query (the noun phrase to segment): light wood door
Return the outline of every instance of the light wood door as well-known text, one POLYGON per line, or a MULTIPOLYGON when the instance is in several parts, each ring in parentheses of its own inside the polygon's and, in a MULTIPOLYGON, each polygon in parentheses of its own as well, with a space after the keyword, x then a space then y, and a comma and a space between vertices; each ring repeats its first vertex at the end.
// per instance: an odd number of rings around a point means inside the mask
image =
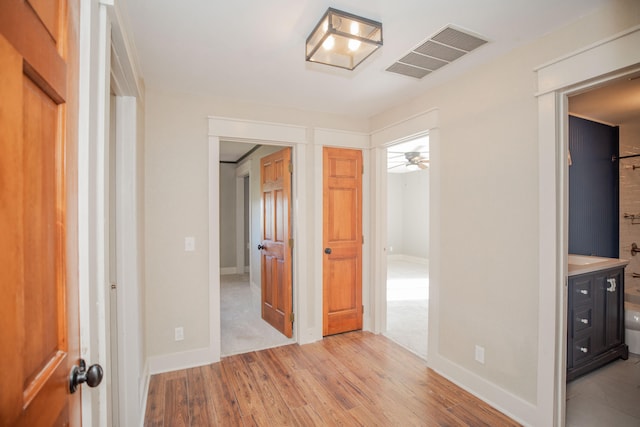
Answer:
POLYGON ((286 148, 261 159, 262 229, 262 241, 258 248, 261 252, 261 292, 262 318, 287 337, 292 337, 292 258, 290 202, 291 196, 291 174, 290 170, 291 156, 291 148, 286 148))
POLYGON ((0 5, 0 309, 2 320, 0 332, 0 426, 24 426, 81 425, 80 393, 69 394, 69 372, 79 359, 77 225, 77 69, 79 7, 76 1, 56 0, 4 0, 0 5))
POLYGON ((363 170, 362 152, 358 150, 333 148, 325 147, 323 153, 323 242, 324 249, 323 262, 323 336, 361 329, 363 316, 362 297, 362 177, 363 170))

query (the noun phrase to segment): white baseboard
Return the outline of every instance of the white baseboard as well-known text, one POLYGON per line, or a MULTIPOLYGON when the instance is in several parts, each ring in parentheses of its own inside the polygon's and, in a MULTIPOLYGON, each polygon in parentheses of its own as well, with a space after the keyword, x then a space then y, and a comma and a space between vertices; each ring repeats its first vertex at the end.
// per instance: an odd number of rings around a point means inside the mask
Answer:
POLYGON ((150 380, 149 365, 148 360, 144 365, 142 377, 140 380, 140 386, 139 393, 141 393, 140 405, 140 427, 144 427, 144 422, 146 414, 146 407, 148 396, 149 386, 150 380))
POLYGON ((420 264, 429 265, 429 260, 428 258, 424 258, 407 255, 401 254, 391 254, 386 257, 390 260, 401 261, 411 262, 420 264))
POLYGON ((226 267, 220 268, 220 275, 232 275, 236 274, 249 273, 250 271, 250 266, 245 266, 244 268, 240 267, 226 267))
POLYGON ((519 423, 525 426, 533 426, 539 424, 535 421, 540 418, 537 407, 533 404, 501 388, 472 372, 453 362, 438 355, 429 353, 428 366, 442 376, 495 408, 519 423))
POLYGON ((220 268, 220 275, 230 275, 237 274, 237 267, 222 267, 224 268, 220 268))
POLYGON ((148 369, 150 375, 167 372, 191 368, 210 364, 215 362, 212 349, 207 347, 188 351, 173 353, 157 356, 148 357, 148 369))

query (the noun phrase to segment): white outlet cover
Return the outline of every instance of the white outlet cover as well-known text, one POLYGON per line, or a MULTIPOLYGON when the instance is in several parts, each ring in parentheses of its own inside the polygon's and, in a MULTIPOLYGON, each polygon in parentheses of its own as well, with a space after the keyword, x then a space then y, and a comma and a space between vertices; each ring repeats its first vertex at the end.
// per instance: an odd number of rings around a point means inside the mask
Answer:
POLYGON ((475 348, 475 360, 480 363, 483 364, 484 364, 485 358, 485 348, 478 345, 476 345, 475 348))
POLYGON ((184 340, 184 331, 183 327, 178 327, 176 328, 175 329, 175 338, 174 336, 175 341, 179 341, 184 340))

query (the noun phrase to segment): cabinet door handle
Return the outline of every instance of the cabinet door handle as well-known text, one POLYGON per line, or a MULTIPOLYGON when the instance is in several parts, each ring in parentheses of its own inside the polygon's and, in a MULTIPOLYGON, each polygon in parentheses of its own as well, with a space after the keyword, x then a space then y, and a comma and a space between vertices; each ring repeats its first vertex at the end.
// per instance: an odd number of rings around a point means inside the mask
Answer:
POLYGON ((614 278, 610 278, 606 280, 608 282, 610 286, 607 289, 608 292, 615 292, 616 290, 616 279, 614 278))
POLYGON ((580 289, 582 290, 579 290, 579 294, 580 293, 584 295, 588 295, 588 290, 584 289, 580 289))
POLYGON ((588 353, 588 348, 584 347, 579 347, 579 350, 584 353, 588 353))
POLYGON ((589 324, 589 320, 585 318, 579 318, 579 321, 584 324, 589 324))

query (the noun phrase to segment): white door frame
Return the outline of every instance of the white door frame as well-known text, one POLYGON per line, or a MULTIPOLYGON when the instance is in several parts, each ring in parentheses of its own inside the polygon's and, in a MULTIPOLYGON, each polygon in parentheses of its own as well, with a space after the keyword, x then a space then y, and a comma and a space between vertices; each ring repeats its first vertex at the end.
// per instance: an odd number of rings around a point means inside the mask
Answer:
MULTIPOLYGON (((245 254, 247 238, 245 235, 244 225, 245 225, 244 219, 245 215, 244 203, 245 197, 244 178, 250 176, 251 164, 251 159, 237 166, 235 171, 236 177, 236 274, 245 274, 245 254)), ((251 211, 250 207, 248 212, 249 218, 249 224, 251 224, 251 211)), ((253 283, 251 279, 251 268, 250 271, 250 283, 253 283)), ((249 235, 251 232, 251 227, 249 227, 249 235)), ((251 242, 251 236, 249 236, 249 241, 251 242)))
POLYGON ((428 335, 428 362, 438 351, 437 339, 440 274, 439 250, 440 246, 440 216, 438 211, 440 204, 440 136, 438 128, 438 109, 433 109, 373 132, 371 136, 373 151, 373 170, 371 187, 376 189, 373 202, 375 214, 373 220, 374 239, 373 246, 373 266, 374 288, 372 304, 375 310, 372 329, 376 333, 386 332, 387 289, 386 291, 387 272, 387 148, 402 141, 428 134, 430 146, 430 179, 429 192, 430 196, 429 213, 430 217, 429 228, 430 261, 429 280, 430 285, 428 335))
MULTIPOLYGON (((387 150, 398 144, 409 141, 429 135, 429 131, 425 130, 416 134, 408 135, 392 141, 383 144, 377 147, 375 155, 375 167, 378 174, 378 179, 375 186, 378 199, 377 211, 380 224, 384 224, 384 231, 377 237, 382 244, 381 251, 377 250, 377 254, 381 258, 376 260, 374 265, 376 266, 375 277, 380 279, 384 284, 379 291, 380 302, 379 307, 380 311, 378 315, 380 326, 380 332, 384 334, 387 330, 387 289, 388 253, 387 249, 388 245, 388 175, 387 150)), ((430 156, 430 168, 433 162, 432 156, 430 156)))
MULTIPOLYGON (((307 260, 302 249, 307 246, 307 237, 304 231, 307 225, 306 193, 299 190, 306 187, 305 165, 307 144, 306 131, 304 127, 282 124, 259 122, 210 116, 209 121, 209 309, 210 316, 209 323, 209 346, 203 358, 216 362, 220 360, 221 353, 220 300, 220 278, 219 173, 219 154, 220 140, 259 143, 293 148, 292 162, 294 166, 292 200, 293 215, 295 219, 291 236, 295 239, 293 261, 293 312, 299 313, 302 305, 307 306, 307 288, 300 285, 299 273, 307 271, 307 260)), ((304 342, 305 328, 302 317, 298 315, 293 327, 293 339, 297 342, 304 342)))
POLYGON ((602 85, 611 80, 640 69, 640 26, 636 26, 536 69, 538 76, 538 109, 539 125, 538 129, 539 149, 539 289, 538 350, 537 425, 563 426, 565 422, 566 388, 566 330, 568 227, 568 95, 602 85))
MULTIPOLYGON (((140 125, 137 120, 136 99, 124 100, 120 96, 142 98, 138 69, 126 32, 122 27, 121 11, 110 0, 92 0, 81 4, 80 11, 78 194, 79 304, 81 356, 89 364, 100 363, 106 370, 110 369, 109 304, 109 167, 110 96, 112 76, 117 83, 114 88, 118 97, 116 101, 116 145, 120 147, 121 156, 132 154, 126 150, 137 149, 137 130, 140 125)), ((142 413, 140 403, 141 388, 136 384, 135 390, 124 378, 131 373, 131 356, 144 354, 142 348, 132 349, 124 331, 136 334, 136 342, 142 342, 139 329, 131 327, 131 320, 139 321, 141 300, 119 298, 121 306, 119 311, 118 350, 121 356, 124 352, 128 357, 119 358, 120 420, 111 420, 110 375, 107 371, 102 384, 94 389, 84 387, 82 395, 82 417, 84 425, 107 426, 111 423, 125 425, 139 424, 142 413)), ((121 283, 129 282, 133 291, 138 291, 139 258, 126 253, 117 247, 118 278, 121 283), (132 271, 126 258, 137 266, 132 271)), ((122 227, 117 238, 121 245, 127 243, 122 231, 134 229, 133 240, 141 225, 122 213, 138 207, 125 204, 131 199, 120 200, 116 215, 122 227)), ((137 180, 137 164, 121 164, 122 157, 116 158, 119 188, 137 180)), ((131 378, 144 382, 144 375, 140 372, 131 378)), ((128 247, 137 254, 138 245, 128 247)), ((140 159, 134 156, 133 162, 140 159)))

